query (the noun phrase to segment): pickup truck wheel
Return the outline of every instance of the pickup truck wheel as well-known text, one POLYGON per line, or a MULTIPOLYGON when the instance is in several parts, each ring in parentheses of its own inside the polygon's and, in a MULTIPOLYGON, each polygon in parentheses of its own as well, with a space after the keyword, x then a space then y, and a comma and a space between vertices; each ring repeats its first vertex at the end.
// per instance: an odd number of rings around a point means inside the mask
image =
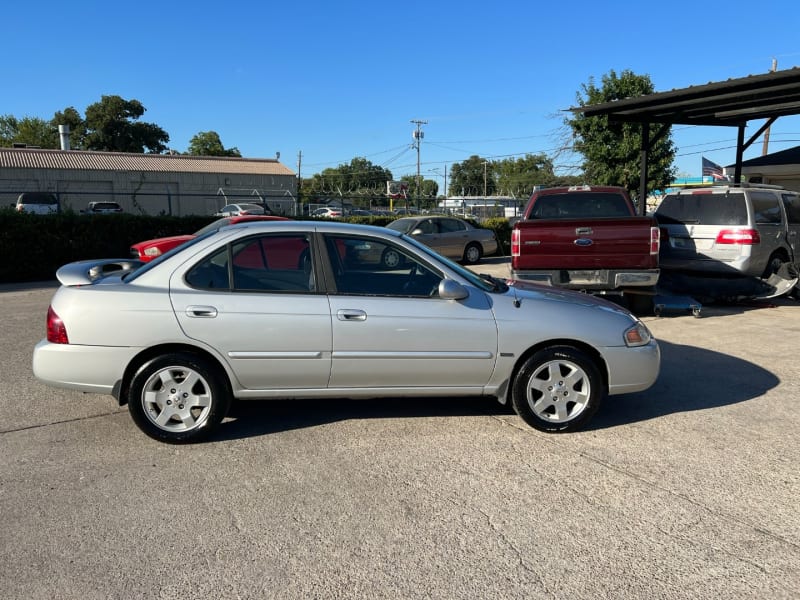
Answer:
POLYGON ((512 392, 512 405, 519 416, 535 429, 548 432, 568 432, 578 430, 586 424, 598 409, 604 395, 603 382, 596 365, 586 354, 575 348, 567 346, 556 346, 539 350, 527 359, 515 377, 512 392))
POLYGON ((464 263, 468 264, 473 265, 479 262, 481 258, 483 253, 482 248, 479 243, 473 242, 466 246, 464 253, 463 258, 464 263))
POLYGON ((161 355, 142 365, 131 381, 128 402, 130 414, 137 426, 147 435, 157 440, 169 443, 179 443, 196 442, 208 437, 224 418, 229 408, 231 395, 219 372, 218 367, 203 357, 183 352, 161 355))

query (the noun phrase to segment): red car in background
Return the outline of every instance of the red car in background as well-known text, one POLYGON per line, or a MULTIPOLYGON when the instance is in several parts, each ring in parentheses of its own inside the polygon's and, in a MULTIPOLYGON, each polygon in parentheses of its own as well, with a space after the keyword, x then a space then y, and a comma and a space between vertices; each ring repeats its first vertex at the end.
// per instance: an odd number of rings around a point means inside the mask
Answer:
POLYGON ((215 221, 197 231, 193 234, 166 237, 149 240, 137 243, 130 247, 130 257, 146 262, 150 261, 178 246, 198 236, 225 226, 250 221, 267 221, 290 220, 286 217, 258 215, 242 215, 222 218, 215 221))

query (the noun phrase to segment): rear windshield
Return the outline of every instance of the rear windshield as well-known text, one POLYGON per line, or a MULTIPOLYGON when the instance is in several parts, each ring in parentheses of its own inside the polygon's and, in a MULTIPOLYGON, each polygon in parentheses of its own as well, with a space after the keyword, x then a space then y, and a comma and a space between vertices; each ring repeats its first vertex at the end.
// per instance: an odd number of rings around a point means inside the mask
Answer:
POLYGON ((673 223, 707 225, 746 225, 748 221, 746 204, 744 194, 740 193, 731 193, 727 194, 680 194, 666 195, 658 207, 655 214, 658 221, 665 224, 673 223))
POLYGON ((53 205, 57 204, 57 199, 55 195, 50 193, 38 193, 35 192, 31 193, 24 193, 19 196, 18 203, 23 204, 34 204, 53 205))
POLYGON ((600 192, 569 192, 567 193, 541 195, 536 200, 529 218, 554 219, 588 218, 605 217, 626 217, 632 215, 625 198, 621 194, 600 192))

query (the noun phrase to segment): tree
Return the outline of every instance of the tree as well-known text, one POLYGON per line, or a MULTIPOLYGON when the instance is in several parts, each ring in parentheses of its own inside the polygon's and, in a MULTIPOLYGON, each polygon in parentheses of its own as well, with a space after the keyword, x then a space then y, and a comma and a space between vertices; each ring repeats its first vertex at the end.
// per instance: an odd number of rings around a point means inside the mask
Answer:
MULTIPOLYGON (((640 182, 640 154, 642 143, 642 123, 609 122, 606 116, 586 117, 577 112, 574 117, 565 119, 565 123, 571 127, 574 139, 573 149, 584 156, 583 168, 587 182, 600 185, 618 185, 627 188, 633 196, 638 197, 640 182)), ((637 75, 626 69, 619 76, 613 70, 602 77, 602 87, 597 87, 592 77, 577 94, 577 103, 581 107, 650 94, 655 90, 648 75, 637 75)), ((674 178, 673 162, 676 150, 669 131, 656 141, 656 135, 662 124, 651 124, 649 133, 652 145, 648 155, 648 178, 646 194, 655 190, 667 187, 674 178)))
POLYGON ((0 116, 0 147, 12 147, 14 143, 26 144, 30 146, 52 149, 58 147, 58 138, 57 133, 47 121, 36 117, 25 117, 18 119, 11 115, 0 116))
POLYGON ((461 163, 452 164, 449 196, 472 196, 495 195, 497 187, 495 177, 495 163, 482 158, 477 155, 473 155, 461 163))
POLYGON ((535 186, 547 186, 552 185, 556 179, 552 160, 542 153, 536 155, 528 154, 521 158, 506 159, 494 163, 494 169, 497 179, 497 187, 499 195, 505 195, 517 198, 529 198, 535 186))
POLYGON ((218 133, 214 131, 200 132, 193 137, 190 141, 187 155, 201 156, 242 157, 238 148, 234 147, 228 149, 224 148, 218 133))
POLYGON ((310 182, 306 180, 303 185, 315 196, 336 196, 352 198, 360 196, 365 197, 385 197, 386 183, 393 179, 391 171, 383 168, 362 157, 352 158, 349 164, 341 164, 335 168, 328 168, 317 174, 313 175, 310 182))
POLYGON ((144 153, 145 149, 150 153, 164 153, 167 149, 166 144, 169 140, 169 135, 160 127, 152 123, 137 121, 147 109, 137 100, 125 100, 119 96, 107 96, 103 95, 100 102, 88 106, 86 110, 86 121, 87 132, 85 143, 87 149, 92 150, 144 153))

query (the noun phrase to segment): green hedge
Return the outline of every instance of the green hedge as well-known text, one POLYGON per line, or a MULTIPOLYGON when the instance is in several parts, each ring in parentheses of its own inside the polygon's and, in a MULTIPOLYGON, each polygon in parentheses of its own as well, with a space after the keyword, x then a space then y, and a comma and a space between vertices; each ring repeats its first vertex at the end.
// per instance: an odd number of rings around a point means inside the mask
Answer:
MULTIPOLYGON (((55 215, 33 215, 4 209, 0 211, 0 283, 42 281, 54 279, 56 270, 66 263, 82 260, 101 258, 128 258, 131 244, 150 239, 175 235, 191 234, 217 218, 212 216, 188 216, 184 217, 121 215, 83 215, 68 212, 55 215)), ((494 230, 503 247, 503 254, 508 254, 510 231, 507 219, 494 218, 476 225, 494 230)), ((392 221, 393 217, 350 217, 349 222, 384 226, 392 221)))

